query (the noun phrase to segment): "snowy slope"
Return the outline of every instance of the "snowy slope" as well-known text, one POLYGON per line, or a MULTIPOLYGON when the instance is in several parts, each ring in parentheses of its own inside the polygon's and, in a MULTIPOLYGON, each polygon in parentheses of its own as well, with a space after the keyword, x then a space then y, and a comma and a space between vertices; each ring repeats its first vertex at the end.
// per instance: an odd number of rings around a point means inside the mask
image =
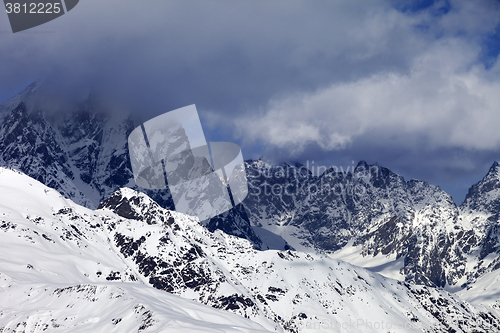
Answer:
MULTIPOLYGON (((257 324, 231 313, 215 309, 139 284, 124 284, 120 283, 64 285, 17 283, 3 280, 4 285, 0 292, 0 328, 5 332, 111 332, 238 332, 269 332, 257 324)), ((5 278, 0 274, 0 279, 5 278)))
POLYGON ((259 332, 265 331, 261 326, 239 316, 212 308, 154 289, 139 281, 136 274, 111 247, 98 216, 92 211, 72 203, 53 190, 26 176, 12 170, 0 168, 0 242, 2 249, 0 253, 0 332, 40 332, 44 331, 79 332, 259 332))
POLYGON ((0 174, 0 243, 4 250, 0 252, 0 290, 3 295, 0 299, 0 327, 38 328, 41 332, 44 328, 82 331, 127 330, 161 331, 163 327, 189 330, 254 331, 265 329, 275 331, 306 332, 323 331, 326 324, 333 328, 346 327, 346 332, 380 331, 372 325, 390 324, 392 332, 447 332, 453 329, 457 332, 490 332, 500 327, 500 321, 486 310, 479 311, 447 292, 423 286, 414 286, 384 277, 327 256, 288 251, 256 251, 251 242, 217 231, 211 234, 197 219, 164 209, 143 194, 126 188, 116 192, 95 211, 76 205, 40 183, 15 171, 2 168, 0 174), (200 303, 212 306, 203 309, 200 303))
POLYGON ((477 307, 493 308, 498 317, 500 314, 500 275, 498 271, 494 271, 485 274, 479 278, 472 284, 461 290, 456 293, 459 297, 473 304, 477 307))

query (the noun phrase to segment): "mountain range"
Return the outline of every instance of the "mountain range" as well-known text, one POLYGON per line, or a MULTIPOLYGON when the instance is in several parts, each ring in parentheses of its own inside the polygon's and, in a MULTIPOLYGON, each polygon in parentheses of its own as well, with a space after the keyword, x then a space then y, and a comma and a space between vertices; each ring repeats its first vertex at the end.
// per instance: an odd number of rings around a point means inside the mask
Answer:
POLYGON ((196 218, 163 208, 145 194, 126 188, 116 191, 95 210, 79 206, 41 183, 13 169, 0 168, 0 240, 3 250, 0 255, 0 327, 3 332, 18 331, 71 331, 162 332, 166 331, 291 332, 319 332, 325 329, 344 329, 351 332, 362 330, 373 331, 385 330, 412 332, 490 332, 500 328, 500 320, 494 312, 471 304, 448 292, 430 287, 413 285, 385 277, 349 263, 322 255, 292 251, 256 250, 250 241, 219 231, 211 232, 196 218))
POLYGON ((440 188, 424 181, 414 180, 408 181, 386 168, 361 162, 350 172, 340 171, 330 168, 319 176, 314 176, 301 166, 280 165, 275 167, 260 160, 247 162, 247 172, 251 186, 250 194, 244 202, 252 224, 264 228, 282 236, 294 247, 303 251, 313 249, 350 262, 407 282, 456 290, 465 287, 487 272, 495 271, 500 268, 499 250, 500 166, 496 161, 491 167, 487 175, 470 189, 463 203, 457 207, 450 196, 440 188))
MULTIPOLYGON (((85 102, 68 104, 57 112, 40 91, 40 83, 35 82, 17 96, 0 105, 0 166, 8 167, 2 173, 18 180, 22 188, 33 182, 65 204, 53 214, 65 216, 36 235, 33 230, 28 237, 60 246, 59 240, 75 242, 75 259, 83 240, 100 239, 93 256, 83 260, 97 261, 95 254, 109 248, 109 255, 121 263, 104 270, 79 274, 74 283, 91 289, 104 283, 101 297, 106 298, 112 287, 107 283, 124 283, 118 287, 132 299, 140 299, 143 291, 127 287, 138 284, 160 289, 212 307, 230 311, 253 320, 240 325, 265 330, 297 331, 303 328, 313 329, 323 321, 336 325, 345 323, 365 312, 374 314, 365 318, 367 322, 386 316, 393 323, 418 323, 420 331, 456 331, 466 321, 469 325, 462 331, 488 331, 497 326, 500 291, 498 285, 500 262, 500 166, 496 161, 482 180, 471 187, 463 203, 457 206, 449 195, 439 187, 420 180, 406 180, 388 169, 362 161, 348 171, 332 167, 315 176, 304 165, 273 165, 261 159, 244 162, 250 189, 247 198, 232 210, 206 221, 200 221, 173 211, 174 205, 168 190, 144 190, 135 185, 128 155, 127 136, 139 123, 128 115, 108 112, 105 105, 95 98, 88 98, 85 102), (79 220, 78 232, 65 221, 79 220), (365 304, 377 304, 381 314, 365 304), (10 169, 21 171, 25 176, 10 169)), ((5 206, 23 221, 23 227, 11 228, 12 220, 5 219, 1 229, 10 235, 4 244, 27 237, 23 232, 39 225, 22 211, 27 208, 12 200, 5 206)), ((23 283, 37 281, 52 285, 57 282, 45 276, 51 270, 47 268, 41 276, 16 285, 20 294, 25 292, 23 283)), ((28 196, 36 205, 54 211, 54 201, 34 196, 28 196)), ((4 285, 17 276, 13 269, 0 272, 4 285)), ((137 325, 141 313, 128 308, 137 318, 128 317, 127 325, 137 325)), ((44 246, 35 245, 31 251, 40 251, 44 246)), ((35 209, 32 216, 43 214, 35 209)), ((32 265, 22 262, 17 267, 32 265)))

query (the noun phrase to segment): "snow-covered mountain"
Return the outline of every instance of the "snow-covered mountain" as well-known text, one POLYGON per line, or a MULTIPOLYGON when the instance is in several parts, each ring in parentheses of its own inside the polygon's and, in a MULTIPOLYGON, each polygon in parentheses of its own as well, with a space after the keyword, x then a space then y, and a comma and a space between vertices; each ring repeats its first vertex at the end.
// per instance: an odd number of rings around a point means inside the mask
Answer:
MULTIPOLYGON (((168 190, 148 190, 137 187, 134 182, 128 149, 128 135, 137 125, 129 115, 118 112, 109 112, 107 106, 96 98, 90 97, 83 103, 65 102, 62 107, 55 101, 46 98, 39 82, 35 82, 18 95, 0 105, 0 165, 14 168, 23 172, 60 192, 63 196, 89 208, 96 208, 100 202, 121 187, 127 186, 146 193, 163 207, 173 208, 173 201, 168 190), (58 105, 55 111, 53 105, 58 105)), ((204 222, 210 230, 220 229, 227 233, 250 239, 257 248, 266 248, 251 227, 243 206, 239 205, 233 209, 204 222)))
POLYGON ((231 313, 219 310, 158 290, 140 282, 141 276, 124 261, 108 238, 103 221, 113 217, 81 207, 62 197, 59 193, 16 171, 0 168, 0 332, 199 332, 263 332, 267 330, 254 322, 231 313))
POLYGON ((356 167, 346 171, 331 168, 316 177, 303 166, 292 166, 285 164, 274 166, 260 160, 246 163, 250 186, 249 196, 243 203, 249 215, 252 224, 280 235, 296 248, 305 251, 320 251, 383 274, 412 283, 449 288, 453 290, 473 281, 482 274, 500 267, 499 244, 500 184, 500 167, 496 162, 482 181, 472 187, 463 204, 457 208, 450 196, 438 187, 424 181, 414 180, 406 181, 400 176, 383 167, 360 162, 356 167))
POLYGON ((348 332, 368 331, 417 332, 491 332, 500 329, 500 320, 492 312, 477 308, 444 291, 424 286, 413 286, 322 255, 288 251, 257 251, 251 242, 219 231, 210 232, 197 219, 161 207, 146 195, 128 188, 118 190, 94 211, 78 205, 62 197, 58 192, 15 170, 0 168, 0 294, 0 327, 5 331, 122 331, 225 331, 256 332, 260 331, 319 332, 325 329, 344 329, 348 332))
MULTIPOLYGON (((249 184, 249 194, 242 205, 202 223, 211 232, 219 230, 251 241, 256 249, 299 250, 303 252, 322 253, 408 283, 439 287, 454 291, 465 288, 472 291, 474 283, 484 275, 494 280, 500 266, 499 252, 500 168, 496 162, 483 180, 471 188, 465 201, 457 208, 450 196, 438 187, 419 180, 406 180, 386 168, 361 162, 348 170, 330 168, 317 177, 303 166, 271 165, 261 160, 245 162, 249 184)), ((137 125, 132 118, 120 113, 108 113, 105 105, 95 98, 89 98, 83 103, 67 103, 57 111, 51 110, 57 101, 47 100, 40 91, 40 83, 33 83, 21 93, 0 106, 0 166, 12 167, 25 173, 79 204, 93 209, 120 188, 127 187, 143 192, 164 208, 173 208, 170 192, 159 190, 145 190, 135 186, 128 156, 127 136, 137 125)))
POLYGON ((483 273, 500 269, 500 166, 499 162, 495 162, 491 167, 488 173, 482 180, 471 187, 468 192, 464 201, 460 206, 460 215, 464 221, 469 226, 471 231, 466 246, 466 253, 477 258, 476 262, 468 262, 470 265, 475 264, 473 274, 469 274, 469 282, 473 280, 483 273))
MULTIPOLYGON (((134 128, 131 118, 115 115, 113 120, 89 99, 83 104, 71 105, 72 109, 65 111, 58 111, 55 115, 38 93, 39 83, 35 82, 16 97, 4 103, 3 111, 0 115, 0 160, 4 166, 13 167, 20 170, 86 207, 95 208, 103 198, 108 196, 121 186, 133 186, 127 153, 126 136, 134 128)), ((161 202, 162 197, 159 195, 154 198, 161 202)))

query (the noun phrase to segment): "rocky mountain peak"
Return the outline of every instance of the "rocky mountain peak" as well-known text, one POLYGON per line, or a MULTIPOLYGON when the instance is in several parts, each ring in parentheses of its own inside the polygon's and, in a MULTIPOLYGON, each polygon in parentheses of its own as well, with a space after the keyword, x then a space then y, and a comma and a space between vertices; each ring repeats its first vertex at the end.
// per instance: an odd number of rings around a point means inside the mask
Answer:
POLYGON ((5 111, 9 111, 17 107, 21 103, 25 104, 27 102, 31 102, 33 98, 36 94, 40 85, 40 81, 35 81, 28 86, 21 92, 17 95, 6 101, 0 104, 0 114, 5 111))
POLYGON ((465 211, 473 210, 496 215, 500 214, 500 164, 495 161, 481 181, 473 185, 469 190, 464 201, 460 206, 465 211))
POLYGON ((369 168, 369 166, 367 162, 363 160, 359 161, 355 169, 355 172, 360 169, 365 170, 369 168))
MULTIPOLYGON (((488 173, 484 177, 481 182, 484 187, 484 184, 493 182, 500 183, 500 165, 496 160, 489 169, 488 173)), ((483 190, 488 191, 492 189, 488 187, 483 190)))
POLYGON ((173 223, 173 218, 171 215, 169 210, 163 208, 146 195, 142 193, 129 188, 121 188, 99 204, 98 209, 107 209, 124 218, 142 221, 146 222, 148 224, 155 224, 160 221, 170 225, 173 223))

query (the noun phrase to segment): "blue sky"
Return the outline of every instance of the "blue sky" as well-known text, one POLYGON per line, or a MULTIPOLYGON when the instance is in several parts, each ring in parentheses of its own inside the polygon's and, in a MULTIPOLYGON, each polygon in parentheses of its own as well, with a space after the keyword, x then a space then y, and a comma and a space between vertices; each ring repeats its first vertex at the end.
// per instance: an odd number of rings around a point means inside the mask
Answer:
POLYGON ((457 203, 461 202, 469 186, 481 179, 495 160, 500 160, 500 93, 500 2, 495 0, 405 1, 185 1, 85 0, 69 13, 51 22, 25 32, 11 34, 6 15, 0 16, 0 101, 10 97, 32 81, 39 78, 63 98, 85 98, 90 92, 105 96, 123 112, 135 112, 146 119, 186 105, 196 104, 209 141, 234 141, 243 147, 244 158, 254 158, 264 155, 275 162, 310 161, 323 165, 349 166, 363 160, 385 166, 409 179, 424 179, 440 186, 452 195, 457 203))

